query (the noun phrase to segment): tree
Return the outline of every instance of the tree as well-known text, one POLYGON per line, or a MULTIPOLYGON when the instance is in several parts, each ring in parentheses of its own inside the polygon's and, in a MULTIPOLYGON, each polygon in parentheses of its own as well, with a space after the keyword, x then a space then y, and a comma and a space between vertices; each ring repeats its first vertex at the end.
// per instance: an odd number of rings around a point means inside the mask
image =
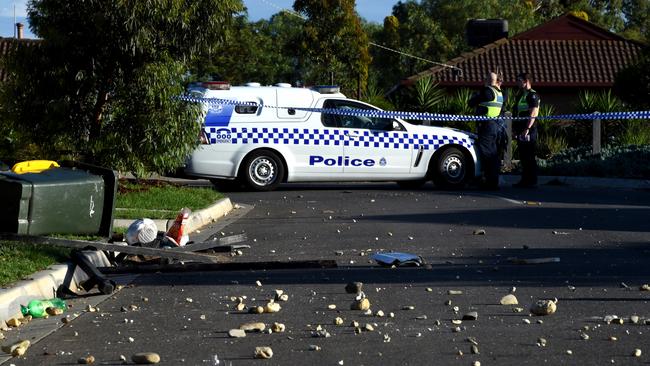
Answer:
POLYGON ((246 82, 259 82, 263 84, 272 84, 280 82, 288 82, 295 83, 301 81, 299 59, 298 45, 303 19, 283 11, 272 16, 270 20, 260 20, 256 22, 249 22, 244 14, 235 18, 232 30, 223 46, 215 53, 211 55, 206 55, 193 71, 199 80, 208 80, 217 78, 229 81, 234 84, 240 84, 246 82))
MULTIPOLYGON (((377 47, 373 47, 370 49, 373 61, 370 70, 370 76, 376 86, 384 90, 386 90, 396 83, 403 77, 402 70, 401 55, 383 48, 377 47)), ((383 27, 372 35, 372 39, 378 44, 393 49, 400 49, 399 21, 396 16, 391 15, 384 19, 383 27)))
POLYGON ((622 12, 626 21, 625 28, 623 32, 623 35, 631 39, 633 39, 647 43, 650 42, 650 1, 646 0, 624 0, 622 7, 622 12))
POLYGON ((421 6, 428 15, 440 25, 441 30, 451 43, 453 48, 452 54, 456 55, 469 49, 465 40, 465 32, 467 21, 471 19, 483 19, 498 18, 508 20, 509 35, 520 33, 540 23, 535 12, 540 8, 536 1, 505 0, 466 0, 462 1, 452 0, 422 0, 421 6))
POLYGON ((177 167, 196 145, 199 128, 196 122, 200 108, 172 99, 184 91, 184 76, 189 65, 203 53, 214 51, 224 40, 233 15, 243 10, 240 0, 85 0, 29 0, 28 15, 33 32, 43 40, 38 47, 24 48, 7 62, 12 80, 3 87, 4 118, 13 121, 13 125, 41 147, 43 155, 56 156, 65 148, 76 156, 85 156, 87 160, 119 169, 141 173, 145 171, 165 171, 177 167))
POLYGON ((355 0, 295 0, 294 9, 307 17, 303 27, 301 46, 311 64, 308 68, 306 77, 308 83, 321 84, 330 82, 330 76, 334 75, 335 81, 348 91, 356 90, 358 85, 363 92, 366 86, 368 75, 368 66, 371 61, 368 49, 368 38, 362 28, 360 20, 355 11, 355 0))
POLYGON ((650 94, 650 48, 647 45, 638 61, 622 70, 617 75, 615 81, 614 90, 618 96, 633 107, 633 109, 644 110, 650 110, 650 100, 648 97, 650 94))
MULTIPOLYGON (((446 36, 444 31, 441 27, 441 23, 435 20, 431 15, 427 13, 425 8, 421 5, 412 0, 404 2, 400 2, 393 7, 393 14, 398 21, 397 33, 399 34, 399 50, 406 53, 435 62, 442 62, 446 60, 453 49, 450 38, 446 36)), ((432 66, 430 63, 415 58, 402 55, 400 58, 401 69, 411 75, 432 66)))

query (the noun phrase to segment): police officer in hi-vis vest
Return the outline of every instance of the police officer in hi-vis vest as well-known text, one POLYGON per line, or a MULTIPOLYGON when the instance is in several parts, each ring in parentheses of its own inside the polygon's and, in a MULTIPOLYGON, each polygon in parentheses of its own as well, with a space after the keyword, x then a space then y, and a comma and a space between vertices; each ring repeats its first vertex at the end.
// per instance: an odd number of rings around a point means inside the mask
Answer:
POLYGON ((535 157, 537 135, 537 128, 536 117, 538 116, 540 105, 540 98, 537 92, 532 89, 532 81, 531 76, 527 73, 520 73, 517 77, 517 83, 519 91, 514 108, 513 116, 525 118, 513 120, 513 135, 516 137, 521 164, 521 169, 522 173, 520 182, 514 185, 515 187, 530 188, 537 186, 537 163, 535 157))
MULTIPOLYGON (((500 157, 497 140, 499 133, 499 128, 496 120, 478 121, 478 139, 479 151, 485 180, 481 187, 482 189, 495 190, 499 189, 500 157)), ((490 72, 486 77, 485 86, 480 92, 472 96, 468 102, 469 106, 475 108, 476 115, 490 117, 499 117, 503 104, 503 95, 498 84, 498 75, 494 72, 490 72)))

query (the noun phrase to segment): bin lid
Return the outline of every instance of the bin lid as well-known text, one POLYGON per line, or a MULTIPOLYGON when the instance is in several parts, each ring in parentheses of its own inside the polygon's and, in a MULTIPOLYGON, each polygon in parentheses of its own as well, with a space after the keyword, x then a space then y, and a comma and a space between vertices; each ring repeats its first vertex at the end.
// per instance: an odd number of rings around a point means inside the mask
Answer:
POLYGON ((56 168, 60 167, 58 163, 54 161, 48 160, 31 160, 17 163, 13 166, 11 170, 17 174, 34 173, 39 173, 45 170, 52 168, 56 168))

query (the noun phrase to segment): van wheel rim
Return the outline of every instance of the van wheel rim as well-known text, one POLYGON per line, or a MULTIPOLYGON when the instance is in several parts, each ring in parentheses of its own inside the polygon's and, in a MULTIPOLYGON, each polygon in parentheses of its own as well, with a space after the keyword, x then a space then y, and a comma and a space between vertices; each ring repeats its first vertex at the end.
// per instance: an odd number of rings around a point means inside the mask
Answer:
POLYGON ((256 184, 262 186, 268 185, 274 181, 276 176, 276 169, 274 163, 269 159, 265 157, 259 157, 253 161, 250 165, 249 170, 249 175, 252 181, 256 184))
POLYGON ((462 178, 463 174, 463 162, 458 157, 454 156, 450 156, 444 161, 443 166, 443 171, 446 177, 453 181, 457 181, 462 178))

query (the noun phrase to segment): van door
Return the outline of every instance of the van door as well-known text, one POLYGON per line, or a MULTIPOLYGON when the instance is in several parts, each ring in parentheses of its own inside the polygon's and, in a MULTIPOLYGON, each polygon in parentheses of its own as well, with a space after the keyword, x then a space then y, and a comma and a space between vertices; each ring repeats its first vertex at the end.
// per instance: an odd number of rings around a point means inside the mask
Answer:
MULTIPOLYGON (((346 178, 366 178, 373 179, 377 178, 398 179, 410 173, 413 145, 409 140, 408 133, 399 122, 391 118, 372 117, 349 115, 334 115, 343 138, 343 157, 341 162, 343 166, 343 171, 346 178)), ((324 102, 324 108, 332 108, 340 110, 348 110, 361 109, 365 110, 374 109, 370 106, 356 101, 331 99, 324 102)))

